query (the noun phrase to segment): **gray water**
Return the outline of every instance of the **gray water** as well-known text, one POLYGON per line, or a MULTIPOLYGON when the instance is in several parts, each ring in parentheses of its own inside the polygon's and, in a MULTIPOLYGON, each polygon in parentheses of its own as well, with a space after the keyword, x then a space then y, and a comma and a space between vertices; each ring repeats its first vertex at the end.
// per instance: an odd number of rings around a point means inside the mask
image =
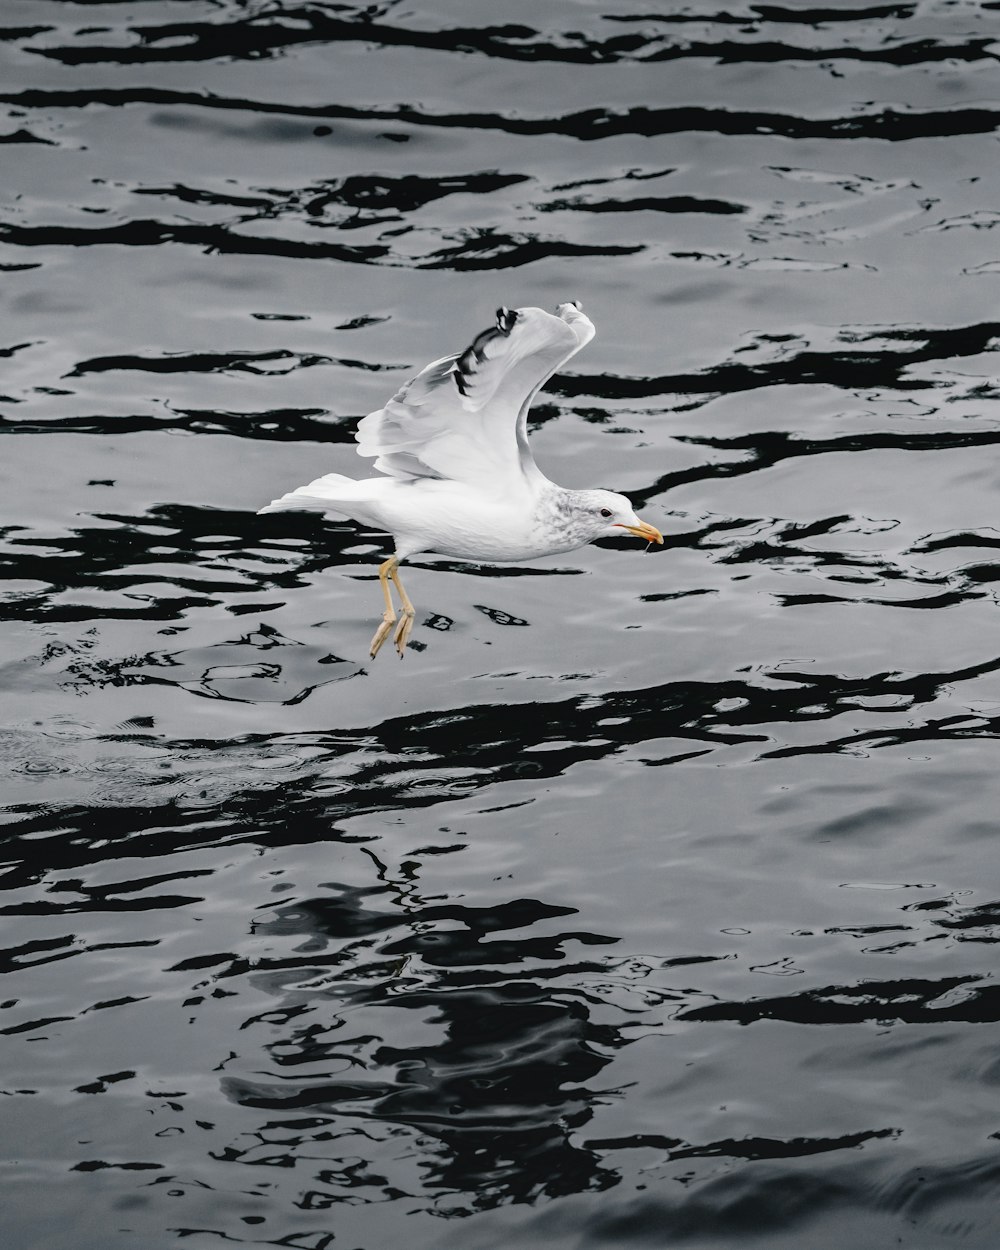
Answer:
POLYGON ((673 0, 343 4, 228 0, 5 0, 1 24, 0 652, 3 866, 2 1109, 5 1250, 276 1246, 315 1250, 616 1250, 620 1247, 993 1250, 999 1235, 997 752, 1000 706, 997 348, 1000 344, 1000 5, 972 3, 680 5, 673 0), (428 360, 464 347, 500 305, 548 307, 579 298, 599 334, 535 404, 531 440, 542 469, 563 485, 622 489, 668 541, 654 552, 616 541, 518 568, 416 558, 406 580, 419 612, 407 659, 366 654, 382 606, 375 571, 387 539, 346 522, 256 509, 324 470, 364 475, 353 427, 428 360))

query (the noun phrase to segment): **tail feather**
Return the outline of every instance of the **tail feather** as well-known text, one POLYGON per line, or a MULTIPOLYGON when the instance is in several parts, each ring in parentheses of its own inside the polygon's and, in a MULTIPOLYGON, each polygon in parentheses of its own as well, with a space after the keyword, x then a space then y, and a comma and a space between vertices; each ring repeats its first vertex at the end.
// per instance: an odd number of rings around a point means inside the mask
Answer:
POLYGON ((359 482, 340 474, 332 473, 317 479, 278 498, 259 510, 258 514, 263 514, 288 510, 318 510, 334 512, 344 516, 352 515, 351 505, 352 499, 357 497, 359 482))

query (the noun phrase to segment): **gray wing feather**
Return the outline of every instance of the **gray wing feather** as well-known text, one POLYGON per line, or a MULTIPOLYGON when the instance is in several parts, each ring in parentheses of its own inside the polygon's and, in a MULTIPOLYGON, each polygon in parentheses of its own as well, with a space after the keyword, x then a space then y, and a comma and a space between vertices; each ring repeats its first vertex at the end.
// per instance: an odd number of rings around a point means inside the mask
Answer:
POLYGON ((532 399, 546 380, 593 335, 593 325, 574 305, 561 305, 557 316, 532 308, 514 310, 499 308, 494 325, 479 334, 463 352, 433 362, 401 388, 385 406, 361 420, 357 434, 360 455, 376 457, 375 468, 397 478, 431 477, 497 483, 497 479, 515 473, 525 478, 537 472, 527 441, 527 412, 532 399))

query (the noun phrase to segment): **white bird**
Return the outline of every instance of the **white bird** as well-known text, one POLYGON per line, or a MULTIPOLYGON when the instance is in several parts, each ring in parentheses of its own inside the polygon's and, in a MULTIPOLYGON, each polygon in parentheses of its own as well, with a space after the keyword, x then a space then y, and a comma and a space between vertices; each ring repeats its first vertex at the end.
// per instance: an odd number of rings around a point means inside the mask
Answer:
POLYGON ((373 659, 391 631, 401 659, 413 625, 414 608, 398 576, 399 562, 422 551, 483 562, 521 561, 569 551, 622 530, 648 542, 663 543, 660 531, 637 517, 627 497, 607 490, 567 490, 550 481, 538 470, 527 441, 527 415, 532 399, 549 377, 593 337, 596 328, 575 301, 559 305, 554 315, 535 307, 497 310, 495 324, 477 336, 465 351, 436 360, 407 382, 384 407, 361 419, 356 434, 359 455, 374 458, 378 476, 357 480, 332 472, 275 500, 260 512, 300 509, 321 510, 351 518, 393 535, 395 551, 378 569, 386 609, 369 647, 373 659), (398 624, 389 583, 394 583, 402 608, 398 624))

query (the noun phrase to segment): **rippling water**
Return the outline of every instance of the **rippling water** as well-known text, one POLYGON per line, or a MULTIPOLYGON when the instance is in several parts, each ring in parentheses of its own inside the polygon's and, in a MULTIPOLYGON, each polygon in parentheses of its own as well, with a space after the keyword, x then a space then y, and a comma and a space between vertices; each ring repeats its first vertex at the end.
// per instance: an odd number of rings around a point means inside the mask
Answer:
POLYGON ((288 0, 6 0, 2 19, 0 496, 3 888, 5 1245, 15 1250, 242 1244, 329 1250, 767 1246, 771 1250, 994 1248, 1000 1235, 996 943, 1000 938, 996 827, 1000 699, 997 350, 1000 346, 1000 4, 963 0, 824 6, 568 0, 355 5, 288 0), (427 360, 463 346, 501 304, 546 306, 580 298, 599 334, 535 406, 533 444, 544 469, 564 485, 624 489, 668 538, 655 554, 613 543, 517 568, 418 560, 407 581, 419 615, 407 662, 367 661, 384 536, 308 515, 256 516, 259 506, 325 468, 359 475, 353 426, 427 360))

